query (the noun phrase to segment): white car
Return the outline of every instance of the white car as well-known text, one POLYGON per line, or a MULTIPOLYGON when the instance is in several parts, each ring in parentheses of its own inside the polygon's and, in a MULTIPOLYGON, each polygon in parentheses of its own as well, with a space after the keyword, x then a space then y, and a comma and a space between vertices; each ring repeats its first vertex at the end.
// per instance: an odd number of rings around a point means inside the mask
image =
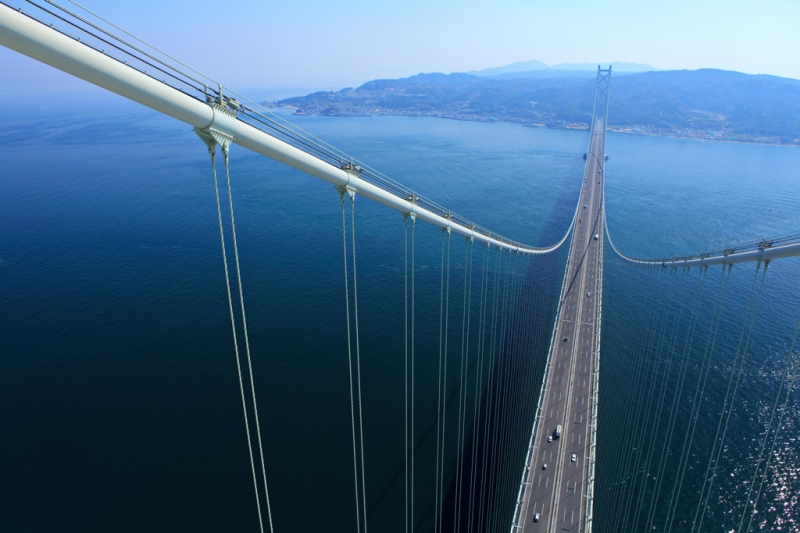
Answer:
POLYGON ((540 513, 536 512, 533 518, 534 523, 535 522, 538 522, 540 518, 540 513))
POLYGON ((576 462, 576 460, 577 458, 575 453, 574 453, 572 454, 571 455, 571 462, 576 462))
POLYGON ((598 240, 599 236, 600 235, 596 234, 594 236, 594 240, 598 240))
POLYGON ((547 441, 550 442, 552 442, 553 438, 552 439, 552 435, 548 435, 547 441))

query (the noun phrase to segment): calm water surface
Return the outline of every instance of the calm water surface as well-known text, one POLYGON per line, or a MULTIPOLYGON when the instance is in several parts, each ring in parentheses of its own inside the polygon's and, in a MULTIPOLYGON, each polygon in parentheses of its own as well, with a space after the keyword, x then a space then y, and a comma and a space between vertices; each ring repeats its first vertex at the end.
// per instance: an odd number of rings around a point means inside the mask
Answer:
MULTIPOLYGON (((0 428, 0 529, 7 531, 183 531, 258 530, 230 331, 211 176, 206 150, 187 127, 132 105, 116 102, 88 111, 80 105, 58 110, 1 108, 0 156, 0 428)), ((353 531, 353 498, 339 196, 331 186, 236 147, 231 164, 244 290, 276 531, 353 531)), ((343 118, 291 117, 300 126, 451 209, 515 239, 536 244, 554 243, 568 226, 580 184, 587 133, 420 118, 343 118)), ((659 256, 696 252, 800 229, 800 152, 797 148, 719 143, 610 134, 607 143, 607 218, 617 246, 630 255, 659 256)), ((370 525, 382 531, 403 530, 403 488, 397 477, 403 466, 403 225, 401 215, 362 199, 356 201, 365 416, 370 525)), ((745 387, 725 455, 730 458, 709 503, 713 531, 736 523, 752 471, 748 467, 772 405, 795 321, 800 315, 799 260, 771 264, 745 387)), ((417 228, 418 354, 417 402, 419 435, 435 422, 440 248, 440 230, 422 224, 417 228)), ((635 351, 625 347, 646 310, 635 307, 664 283, 658 275, 635 275, 606 249, 604 334, 610 369, 622 368, 635 351)), ((800 398, 793 394, 759 516, 764 529, 797 529, 798 458, 797 445, 800 398)), ((729 338, 739 331, 753 266, 738 266, 730 308, 729 338)), ((463 279, 464 241, 453 246, 454 279, 463 279)), ((603 412, 609 433, 624 419, 623 406, 603 412)), ((601 436, 598 468, 602 471, 603 452, 613 456, 612 441, 601 436)), ((721 349, 717 387, 726 387, 727 370, 721 349)), ((560 283, 560 263, 554 261, 549 282, 560 283)), ((431 453, 429 438, 419 453, 431 453)))

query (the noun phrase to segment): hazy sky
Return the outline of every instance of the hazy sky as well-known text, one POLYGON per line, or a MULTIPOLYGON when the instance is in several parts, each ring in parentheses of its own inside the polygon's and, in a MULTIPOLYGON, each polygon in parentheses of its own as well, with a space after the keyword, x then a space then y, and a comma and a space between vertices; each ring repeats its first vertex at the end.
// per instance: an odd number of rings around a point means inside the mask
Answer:
MULTIPOLYGON (((140 0, 136 1, 82 0, 83 4, 194 67, 242 91, 279 94, 356 85, 375 78, 408 76, 421 72, 467 71, 533 59, 548 63, 624 61, 646 63, 665 69, 692 69, 709 67, 800 78, 800 0, 721 1, 679 0, 653 2, 620 0, 522 1, 498 0, 470 1, 405 0, 390 2, 371 0, 248 0, 140 0)), ((3 95, 13 93, 13 85, 28 90, 48 90, 60 85, 66 92, 81 87, 6 49, 0 49, 3 95)))

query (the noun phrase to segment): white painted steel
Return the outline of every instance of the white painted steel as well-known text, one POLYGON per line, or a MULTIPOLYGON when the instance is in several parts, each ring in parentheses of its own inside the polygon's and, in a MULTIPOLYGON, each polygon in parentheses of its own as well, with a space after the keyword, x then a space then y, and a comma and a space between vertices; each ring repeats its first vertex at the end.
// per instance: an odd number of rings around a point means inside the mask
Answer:
POLYGON ((710 254, 698 257, 694 257, 651 260, 634 258, 621 253, 616 247, 611 238, 608 226, 605 220, 605 205, 603 211, 603 219, 607 238, 614 252, 626 261, 636 265, 669 268, 683 268, 705 266, 728 265, 745 262, 766 261, 775 259, 800 256, 800 243, 794 243, 739 252, 710 254))
POLYGON ((214 111, 213 107, 163 83, 62 33, 40 23, 4 5, 0 5, 0 45, 4 46, 188 124, 202 130, 216 129, 234 137, 234 143, 297 169, 339 187, 345 187, 356 190, 360 195, 406 214, 414 214, 416 218, 480 242, 521 253, 542 254, 556 250, 565 242, 572 229, 578 212, 577 207, 569 230, 556 245, 543 248, 513 244, 479 233, 384 190, 360 178, 354 173, 338 168, 245 123, 214 111))

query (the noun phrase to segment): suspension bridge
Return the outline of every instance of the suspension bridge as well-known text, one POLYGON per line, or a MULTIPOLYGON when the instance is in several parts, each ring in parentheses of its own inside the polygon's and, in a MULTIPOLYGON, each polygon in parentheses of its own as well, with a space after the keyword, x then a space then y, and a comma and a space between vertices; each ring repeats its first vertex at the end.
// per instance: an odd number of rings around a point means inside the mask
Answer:
MULTIPOLYGON (((0 44, 185 123, 195 131, 210 155, 233 344, 260 531, 275 531, 270 493, 268 466, 258 408, 231 189, 231 147, 235 144, 311 175, 336 187, 341 203, 344 297, 352 443, 353 530, 367 532, 375 502, 368 488, 363 415, 355 204, 362 197, 401 213, 404 227, 405 357, 405 460, 401 476, 404 487, 405 531, 578 531, 703 530, 706 509, 723 455, 734 401, 739 393, 769 262, 800 255, 800 235, 791 234, 690 256, 646 259, 627 256, 615 246, 605 218, 605 137, 609 116, 611 69, 598 68, 583 181, 569 228, 557 242, 542 247, 519 242, 459 215, 306 132, 73 2, 70 8, 50 0, 40 0, 18 7, 0 1, 0 44), (421 222, 441 228, 441 272, 439 300, 439 372, 435 423, 420 437, 415 412, 417 344, 416 225, 421 222), (603 253, 606 240, 617 257, 638 276, 660 276, 659 290, 649 295, 648 316, 638 317, 632 365, 610 361, 611 387, 600 372, 601 354, 623 349, 606 341, 603 325, 603 253), (699 421, 710 408, 704 393, 712 371, 712 357, 726 348, 730 371, 721 408, 709 424, 716 429, 705 469, 689 465, 699 421), (734 263, 756 264, 739 336, 728 344, 718 338, 734 263), (544 304, 532 280, 542 267, 535 260, 563 252, 568 247, 554 324, 544 327, 529 316, 544 304), (451 308, 451 253, 454 235, 464 239, 462 308, 451 308), (605 397, 609 406, 636 402, 634 413, 622 432, 603 439, 605 397), (448 383, 448 350, 461 350, 457 384, 448 383), (697 504, 685 518, 678 503, 689 497, 683 483, 697 485, 697 504), (423 462, 417 451, 423 439, 435 442, 434 461, 423 462), (549 350, 537 352, 536 338, 549 338, 549 350), (224 176, 217 174, 218 147, 223 159, 224 176), (541 375, 533 369, 540 358, 545 358, 541 375)), ((797 372, 794 333, 738 523, 738 531, 751 531, 797 372)))

